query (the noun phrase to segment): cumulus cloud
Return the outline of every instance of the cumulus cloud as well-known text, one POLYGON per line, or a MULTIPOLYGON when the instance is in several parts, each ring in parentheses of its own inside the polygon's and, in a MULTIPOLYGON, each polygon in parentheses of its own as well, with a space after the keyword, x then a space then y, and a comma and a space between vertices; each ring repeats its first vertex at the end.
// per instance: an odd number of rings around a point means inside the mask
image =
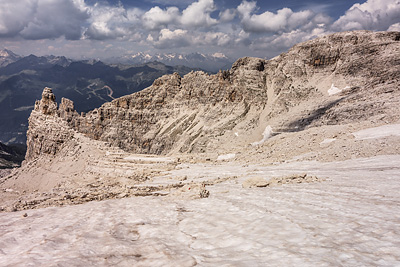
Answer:
POLYGON ((152 8, 143 15, 143 24, 147 29, 152 30, 157 30, 171 26, 176 26, 180 28, 189 28, 208 27, 217 24, 217 20, 211 17, 211 12, 215 11, 214 0, 198 0, 200 1, 194 2, 181 12, 179 10, 177 7, 169 7, 164 10, 157 6, 152 8))
MULTIPOLYGON (((400 0, 363 0, 364 3, 354 5, 332 24, 332 18, 323 13, 329 5, 306 5, 304 10, 296 11, 284 6, 276 11, 260 10, 255 0, 243 0, 236 8, 219 9, 214 0, 145 0, 146 3, 153 3, 146 10, 124 6, 121 1, 98 0, 20 0, 14 1, 0 0, 0 38, 19 40, 24 39, 35 40, 44 39, 64 41, 82 39, 74 44, 99 45, 99 51, 105 47, 104 42, 93 42, 89 40, 107 40, 109 44, 115 40, 113 50, 120 44, 121 49, 136 47, 163 49, 190 47, 186 49, 209 50, 221 51, 221 46, 227 50, 246 51, 250 54, 257 55, 258 51, 268 51, 265 56, 283 51, 295 44, 325 34, 337 31, 366 29, 371 30, 400 30, 400 0), (155 4, 162 4, 162 8, 155 4)), ((46 45, 50 49, 58 48, 57 44, 46 45)))
POLYGON ((178 48, 192 46, 205 46, 209 47, 214 46, 226 46, 232 43, 233 39, 230 35, 222 32, 206 32, 190 31, 182 29, 171 30, 167 29, 163 29, 157 34, 148 34, 147 41, 155 47, 159 49, 178 48))
POLYGON ((388 31, 399 31, 400 33, 400 23, 394 23, 396 24, 392 24, 388 29, 388 31))
POLYGON ((0 1, 0 36, 7 37, 11 37, 16 35, 25 28, 29 21, 33 18, 38 6, 38 2, 35 0, 28 0, 24 1, 0 1))
POLYGON ((321 23, 327 23, 331 20, 328 16, 321 14, 317 14, 310 10, 306 10, 297 12, 293 12, 290 8, 282 8, 275 13, 267 11, 258 15, 253 13, 258 9, 255 1, 253 2, 244 1, 238 6, 237 10, 240 16, 243 29, 248 32, 264 33, 285 32, 289 32, 299 28, 312 28, 321 23))
POLYGON ((184 25, 193 26, 197 27, 202 26, 208 27, 217 24, 218 21, 216 19, 212 18, 210 14, 215 10, 214 1, 212 0, 200 0, 197 2, 195 2, 188 6, 182 13, 181 23, 184 25))
POLYGON ((134 25, 138 25, 140 22, 140 18, 142 14, 140 10, 135 8, 126 10, 123 6, 102 6, 97 4, 89 9, 90 19, 88 20, 89 26, 84 34, 85 38, 92 39, 100 40, 121 38, 127 36, 131 34, 131 29, 134 25))
POLYGON ((168 29, 162 29, 157 37, 155 38, 151 35, 148 36, 147 41, 148 41, 153 44, 156 48, 160 49, 171 48, 190 46, 190 41, 187 30, 177 29, 172 31, 168 29))
POLYGON ((228 34, 221 32, 208 32, 206 33, 201 34, 195 39, 196 44, 204 45, 209 46, 209 45, 220 46, 226 46, 231 43, 232 39, 228 34))
POLYGON ((304 31, 300 29, 297 29, 290 32, 259 38, 253 41, 252 46, 251 44, 252 49, 257 50, 270 50, 269 52, 279 51, 283 49, 287 49, 293 46, 298 43, 302 42, 330 33, 324 28, 315 28, 310 31, 304 31))
POLYGON ((386 30, 392 25, 400 21, 400 0, 369 0, 362 4, 355 4, 342 16, 334 23, 332 28, 337 31, 358 30, 386 30))
POLYGON ((147 29, 151 30, 160 29, 167 26, 172 23, 177 23, 180 16, 179 8, 175 7, 170 7, 165 10, 163 10, 159 7, 157 6, 152 8, 144 14, 142 18, 143 20, 143 24, 147 29))
POLYGON ((21 0, 8 3, 1 2, 0 7, 0 34, 7 36, 14 36, 19 35, 26 39, 34 39, 57 38, 64 35, 66 39, 76 40, 81 38, 82 24, 88 17, 87 10, 82 6, 83 2, 80 0, 21 0))
POLYGON ((229 22, 233 20, 236 16, 236 10, 234 9, 227 9, 219 13, 220 21, 222 22, 229 22))

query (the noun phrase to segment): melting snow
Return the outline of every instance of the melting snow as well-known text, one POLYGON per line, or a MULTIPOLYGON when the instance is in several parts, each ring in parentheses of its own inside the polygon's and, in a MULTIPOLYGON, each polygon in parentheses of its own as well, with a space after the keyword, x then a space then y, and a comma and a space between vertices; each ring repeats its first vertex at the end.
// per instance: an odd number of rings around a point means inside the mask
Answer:
POLYGON ((235 158, 236 156, 236 154, 227 154, 223 155, 220 155, 218 156, 217 161, 230 160, 235 158))
POLYGON ((321 143, 320 141, 320 145, 327 144, 334 142, 336 139, 337 138, 327 138, 329 139, 324 139, 321 143))
POLYGON ((334 95, 340 93, 345 90, 350 89, 350 88, 351 87, 347 86, 342 89, 340 89, 334 86, 334 84, 332 84, 330 89, 328 90, 328 94, 330 95, 334 95))
MULTIPOLYGON (((266 177, 306 172, 330 180, 319 183, 277 186, 273 187, 244 189, 237 179, 206 187, 210 192, 210 198, 182 200, 160 197, 139 197, 88 203, 81 205, 33 210, 11 213, 2 213, 0 217, 0 266, 192 266, 196 264, 200 266, 400 266, 400 207, 399 203, 400 179, 400 155, 395 155, 328 163, 300 162, 270 166, 255 165, 246 167, 231 163, 211 166, 220 172, 234 170, 247 177, 253 172, 266 177)), ((194 169, 188 168, 187 172, 192 173, 194 169)), ((203 165, 192 165, 201 169, 203 165)))
POLYGON ((270 125, 267 125, 263 133, 263 137, 261 141, 251 143, 252 146, 254 146, 262 144, 271 137, 273 133, 272 129, 270 125))
POLYGON ((357 132, 352 133, 355 137, 358 140, 373 139, 378 138, 382 138, 390 136, 400 136, 400 124, 392 124, 388 125, 385 125, 377 127, 365 129, 357 132))

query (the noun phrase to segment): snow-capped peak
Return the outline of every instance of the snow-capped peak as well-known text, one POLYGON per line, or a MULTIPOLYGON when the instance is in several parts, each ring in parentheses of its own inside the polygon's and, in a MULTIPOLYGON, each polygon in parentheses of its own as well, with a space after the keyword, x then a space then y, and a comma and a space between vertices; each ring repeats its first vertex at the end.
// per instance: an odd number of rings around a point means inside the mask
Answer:
POLYGON ((183 65, 194 68, 200 68, 206 70, 213 71, 217 71, 222 68, 226 68, 230 64, 234 62, 222 53, 218 52, 213 54, 193 53, 188 54, 168 53, 158 53, 152 54, 144 52, 139 52, 134 54, 126 55, 124 57, 113 59, 113 63, 136 64, 141 64, 156 61, 169 65, 175 66, 178 65, 183 65))
POLYGON ((217 53, 212 54, 212 56, 216 58, 227 59, 228 58, 225 54, 217 52, 217 53))

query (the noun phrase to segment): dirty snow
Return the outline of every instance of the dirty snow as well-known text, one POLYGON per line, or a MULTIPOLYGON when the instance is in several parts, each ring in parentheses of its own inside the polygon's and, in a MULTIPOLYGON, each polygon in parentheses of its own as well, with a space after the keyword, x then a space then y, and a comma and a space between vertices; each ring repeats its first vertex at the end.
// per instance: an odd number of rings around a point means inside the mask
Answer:
POLYGON ((335 138, 326 138, 328 139, 324 139, 321 143, 320 141, 320 145, 328 144, 333 142, 337 139, 335 138))
POLYGON ((272 129, 270 125, 267 125, 263 133, 263 137, 260 141, 251 143, 252 146, 255 146, 263 144, 263 143, 271 137, 273 133, 272 129))
POLYGON ((400 124, 388 124, 390 125, 385 125, 377 127, 365 129, 360 131, 354 132, 353 134, 357 140, 375 139, 382 138, 390 136, 400 136, 400 124))
POLYGON ((217 161, 221 161, 234 159, 236 156, 236 154, 232 153, 230 154, 220 155, 217 157, 217 161))
POLYGON ((332 84, 330 89, 328 90, 328 94, 330 95, 334 95, 340 93, 345 90, 350 89, 350 88, 351 87, 347 86, 342 89, 338 89, 340 88, 334 86, 334 84, 332 84))
POLYGON ((400 265, 400 165, 400 155, 394 155, 327 163, 311 162, 296 162, 271 166, 253 165, 239 165, 234 162, 216 164, 192 164, 185 168, 172 171, 171 175, 182 174, 194 177, 195 173, 208 177, 226 174, 234 174, 238 177, 206 188, 210 191, 210 198, 183 200, 161 197, 139 197, 88 203, 81 205, 33 210, 11 213, 2 213, 0 217, 0 266, 192 266, 196 264, 200 266, 393 266, 400 265), (271 177, 303 172, 328 179, 324 182, 244 189, 240 183, 253 175, 271 177))
POLYGON ((165 162, 174 162, 174 159, 166 157, 154 157, 148 156, 139 155, 135 156, 130 156, 124 157, 124 160, 138 162, 156 163, 165 162))

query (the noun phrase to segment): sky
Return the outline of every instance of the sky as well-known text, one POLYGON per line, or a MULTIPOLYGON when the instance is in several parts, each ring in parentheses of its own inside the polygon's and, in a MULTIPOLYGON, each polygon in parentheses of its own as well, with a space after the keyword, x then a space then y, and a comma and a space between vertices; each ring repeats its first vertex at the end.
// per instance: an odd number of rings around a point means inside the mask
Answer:
POLYGON ((209 54, 222 53, 234 59, 245 56, 253 56, 270 58, 288 50, 294 44, 323 35, 341 31, 358 30, 384 31, 391 30, 400 31, 400 0, 369 0, 365 1, 343 0, 308 0, 304 1, 284 0, 259 1, 233 0, 98 0, 0 0, 0 49, 7 48, 21 55, 63 55, 74 59, 91 58, 103 59, 142 52, 151 54, 160 53, 179 53, 186 54, 195 52, 209 54))

